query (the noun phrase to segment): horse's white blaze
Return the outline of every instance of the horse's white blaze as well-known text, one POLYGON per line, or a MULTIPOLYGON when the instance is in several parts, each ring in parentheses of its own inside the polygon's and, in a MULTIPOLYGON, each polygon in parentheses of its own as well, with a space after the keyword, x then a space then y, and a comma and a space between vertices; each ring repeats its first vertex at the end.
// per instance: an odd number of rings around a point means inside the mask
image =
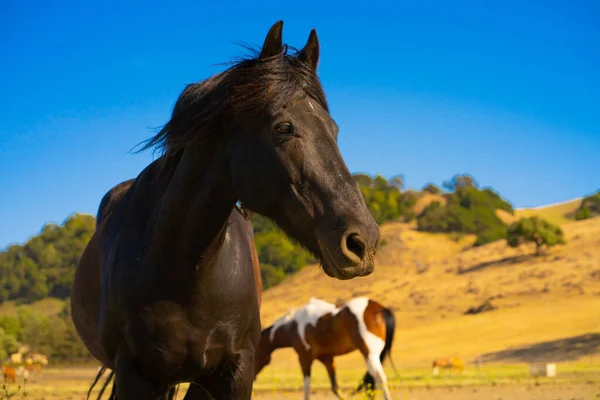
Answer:
POLYGON ((273 340, 276 330, 282 326, 295 321, 297 325, 298 333, 303 344, 307 350, 311 348, 305 337, 305 330, 308 325, 316 326, 317 321, 323 316, 329 313, 335 314, 339 311, 334 304, 312 297, 307 305, 290 311, 283 317, 278 320, 274 323, 270 333, 271 342, 273 340))

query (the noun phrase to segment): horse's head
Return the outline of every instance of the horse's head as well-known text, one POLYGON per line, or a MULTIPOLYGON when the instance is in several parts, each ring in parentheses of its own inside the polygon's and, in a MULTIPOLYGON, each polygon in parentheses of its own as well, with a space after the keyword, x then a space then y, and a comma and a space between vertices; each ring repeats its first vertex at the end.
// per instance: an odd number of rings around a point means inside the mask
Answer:
POLYGON ((261 334, 261 337, 255 349, 254 375, 255 379, 261 370, 269 364, 271 360, 271 355, 274 350, 274 346, 272 342, 270 333, 273 328, 274 327, 270 327, 263 330, 261 334))
POLYGON ((287 47, 282 44, 282 21, 271 27, 258 58, 237 66, 238 70, 232 74, 238 89, 233 89, 234 102, 240 102, 239 110, 252 104, 251 110, 258 110, 251 119, 241 120, 233 130, 229 143, 230 171, 236 197, 249 209, 272 219, 289 235, 321 260, 324 271, 330 276, 340 279, 347 279, 370 274, 374 268, 374 257, 380 241, 380 232, 366 205, 358 185, 350 173, 340 153, 337 142, 338 127, 330 115, 325 96, 316 73, 319 56, 319 45, 316 32, 312 31, 304 48, 294 55, 287 55, 287 47))
MULTIPOLYGON (((337 142, 338 128, 329 113, 327 102, 316 72, 319 56, 319 45, 316 32, 312 31, 304 48, 292 56, 282 42, 282 21, 271 28, 257 57, 243 60, 225 71, 199 83, 188 85, 177 101, 171 119, 155 137, 148 141, 144 149, 158 145, 175 157, 164 157, 163 169, 169 171, 168 165, 183 165, 178 170, 199 177, 198 182, 203 184, 201 171, 211 164, 218 166, 219 178, 204 183, 221 192, 230 201, 241 201, 245 208, 274 220, 285 232, 319 258, 327 274, 342 280, 370 274, 374 268, 374 256, 379 244, 380 232, 365 203, 358 185, 351 175, 340 153, 337 142)), ((182 178, 177 173, 173 179, 182 178)))

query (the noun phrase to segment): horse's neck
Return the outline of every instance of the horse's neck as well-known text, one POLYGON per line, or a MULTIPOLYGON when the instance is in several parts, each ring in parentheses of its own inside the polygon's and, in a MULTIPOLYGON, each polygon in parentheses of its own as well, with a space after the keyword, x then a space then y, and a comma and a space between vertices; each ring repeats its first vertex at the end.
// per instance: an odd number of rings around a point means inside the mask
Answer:
POLYGON ((281 348, 286 348, 294 346, 295 339, 298 335, 298 331, 296 325, 292 323, 288 323, 283 325, 276 331, 272 341, 271 342, 271 352, 281 348))
POLYGON ((154 223, 150 223, 150 238, 151 244, 148 256, 153 260, 162 264, 167 263, 172 265, 177 262, 197 265, 207 250, 214 254, 221 245, 220 239, 236 201, 233 195, 231 183, 227 168, 228 164, 224 154, 220 152, 213 156, 197 154, 194 149, 186 149, 181 156, 172 175, 166 184, 162 195, 154 213, 154 223))

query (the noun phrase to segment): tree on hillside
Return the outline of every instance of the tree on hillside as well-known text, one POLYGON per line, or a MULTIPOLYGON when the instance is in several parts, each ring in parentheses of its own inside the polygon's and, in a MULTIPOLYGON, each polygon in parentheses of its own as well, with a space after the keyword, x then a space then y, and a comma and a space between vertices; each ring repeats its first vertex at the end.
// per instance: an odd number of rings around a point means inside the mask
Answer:
POLYGON ((462 188, 467 187, 473 187, 477 188, 478 184, 473 177, 467 174, 457 174, 448 181, 443 182, 443 187, 450 191, 456 191, 462 188))
POLYGON ((440 202, 433 202, 426 207, 417 219, 417 226, 419 230, 433 232, 444 232, 471 233, 477 235, 476 246, 506 238, 506 226, 498 216, 496 210, 500 208, 513 213, 513 207, 490 188, 479 189, 478 185, 473 177, 469 175, 456 175, 450 180, 445 182, 444 186, 450 191, 443 194, 447 204, 444 208, 440 202))
POLYGON ((395 188, 399 191, 400 191, 403 189, 404 185, 404 177, 401 175, 396 175, 390 179, 390 186, 394 187, 395 188))
POLYGON ((600 215, 600 190, 594 194, 586 197, 582 200, 581 204, 575 215, 575 220, 583 220, 595 216, 600 215))
POLYGON ((18 349, 19 345, 15 336, 6 332, 0 326, 0 360, 4 360, 10 356, 10 355, 15 353, 18 349))
POLYGON ((441 193, 441 189, 432 183, 428 183, 422 190, 423 192, 433 194, 437 194, 441 193))
POLYGON ((79 258, 92 235, 95 230, 95 220, 93 216, 80 214, 74 214, 65 220, 61 227, 56 224, 46 224, 39 235, 33 237, 23 245, 12 245, 0 253, 0 303, 7 300, 23 300, 27 302, 32 302, 50 296, 64 299, 69 296, 75 269, 79 258))
POLYGON ((536 255, 540 255, 543 247, 551 247, 560 244, 566 244, 561 227, 552 224, 545 220, 537 216, 532 217, 524 218, 510 225, 507 231, 507 242, 510 247, 517 247, 524 243, 534 243, 536 246, 536 255))

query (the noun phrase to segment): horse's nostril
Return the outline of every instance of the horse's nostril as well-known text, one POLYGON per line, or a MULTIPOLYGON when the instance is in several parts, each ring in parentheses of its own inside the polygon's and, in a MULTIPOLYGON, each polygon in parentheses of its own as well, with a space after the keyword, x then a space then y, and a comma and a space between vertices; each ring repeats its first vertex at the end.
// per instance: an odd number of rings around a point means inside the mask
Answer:
POLYGON ((357 256, 360 260, 364 260, 366 249, 366 244, 360 238, 358 234, 353 233, 347 236, 346 241, 346 247, 348 251, 357 256))

